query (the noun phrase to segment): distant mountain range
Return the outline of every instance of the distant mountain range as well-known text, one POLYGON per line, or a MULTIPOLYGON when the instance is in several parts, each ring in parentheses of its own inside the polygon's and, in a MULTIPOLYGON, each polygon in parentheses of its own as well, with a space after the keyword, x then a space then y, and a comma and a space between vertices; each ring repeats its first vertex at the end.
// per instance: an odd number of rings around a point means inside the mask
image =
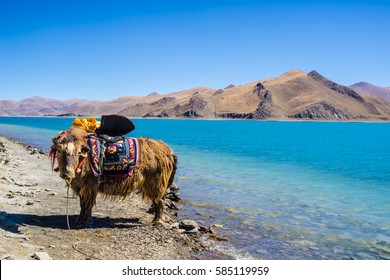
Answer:
POLYGON ((351 120, 386 121, 390 120, 390 88, 384 88, 361 82, 348 87, 336 83, 324 77, 315 71, 308 73, 298 70, 293 70, 275 78, 267 78, 243 85, 236 86, 232 85, 219 89, 214 89, 206 87, 197 87, 168 94, 153 93, 146 96, 127 96, 109 101, 101 102, 75 99, 67 101, 61 101, 36 97, 25 99, 17 102, 8 100, 0 101, 0 115, 57 116, 100 116, 104 114, 120 114, 130 117, 185 118, 206 118, 210 119, 221 118, 254 119, 305 120, 351 120))
POLYGON ((369 83, 364 82, 360 82, 349 86, 349 87, 360 93, 366 93, 371 94, 380 98, 388 102, 390 102, 390 87, 382 87, 374 85, 369 83))
POLYGON ((43 98, 38 96, 33 97, 29 98, 18 101, 4 100, 0 100, 0 115, 11 116, 39 116, 54 115, 58 115, 62 114, 66 112, 70 112, 78 108, 91 104, 99 104, 99 101, 94 101, 78 99, 73 99, 65 101, 59 101, 59 100, 43 98))

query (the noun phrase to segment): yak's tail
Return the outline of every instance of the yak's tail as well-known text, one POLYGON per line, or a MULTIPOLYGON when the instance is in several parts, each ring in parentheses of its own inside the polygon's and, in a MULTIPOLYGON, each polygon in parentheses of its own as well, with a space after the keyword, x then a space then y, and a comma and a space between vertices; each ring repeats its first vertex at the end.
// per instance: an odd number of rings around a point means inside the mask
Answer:
POLYGON ((174 178, 176 173, 178 161, 178 156, 175 154, 173 154, 174 163, 173 164, 173 169, 170 177, 168 183, 168 188, 173 184, 174 178))

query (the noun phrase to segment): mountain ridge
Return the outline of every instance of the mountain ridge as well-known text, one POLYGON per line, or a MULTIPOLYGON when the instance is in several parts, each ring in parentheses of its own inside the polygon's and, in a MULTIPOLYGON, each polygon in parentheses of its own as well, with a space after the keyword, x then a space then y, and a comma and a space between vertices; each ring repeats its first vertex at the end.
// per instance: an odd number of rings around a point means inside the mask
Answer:
POLYGON ((295 69, 278 76, 259 80, 246 84, 237 86, 231 84, 224 88, 217 89, 201 86, 166 94, 152 93, 145 96, 125 96, 109 101, 100 102, 76 99, 65 101, 41 98, 37 96, 19 101, 0 101, 0 115, 15 115, 15 113, 31 115, 100 116, 106 114, 121 114, 130 117, 183 118, 202 118, 211 119, 220 118, 253 119, 300 120, 321 120, 344 121, 360 120, 375 121, 390 121, 390 104, 380 96, 356 86, 347 87, 334 82, 315 71, 307 72, 295 69))

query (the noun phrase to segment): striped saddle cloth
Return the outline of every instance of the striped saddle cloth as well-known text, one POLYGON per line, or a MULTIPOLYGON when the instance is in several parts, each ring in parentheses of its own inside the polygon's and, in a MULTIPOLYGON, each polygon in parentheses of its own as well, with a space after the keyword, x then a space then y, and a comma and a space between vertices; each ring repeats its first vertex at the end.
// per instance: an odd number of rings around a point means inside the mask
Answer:
POLYGON ((95 176, 109 179, 112 178, 116 179, 123 178, 131 175, 134 168, 138 167, 139 155, 139 144, 137 138, 127 138, 121 137, 114 142, 108 141, 97 136, 89 136, 87 141, 90 149, 89 154, 89 160, 91 168, 95 176))

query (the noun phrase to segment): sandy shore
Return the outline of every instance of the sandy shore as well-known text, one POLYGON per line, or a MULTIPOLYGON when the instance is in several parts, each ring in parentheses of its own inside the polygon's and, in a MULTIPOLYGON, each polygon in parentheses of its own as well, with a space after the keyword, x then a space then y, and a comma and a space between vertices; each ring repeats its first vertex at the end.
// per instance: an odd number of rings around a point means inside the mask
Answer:
POLYGON ((22 144, 0 136, 0 259, 57 259, 66 260, 99 259, 106 260, 143 259, 211 259, 226 258, 211 252, 210 247, 214 230, 200 227, 195 233, 183 233, 183 229, 179 228, 180 218, 180 211, 166 209, 166 225, 162 227, 155 227, 151 225, 153 215, 147 213, 150 204, 141 200, 140 195, 134 194, 123 201, 114 201, 98 197, 97 203, 93 210, 93 220, 90 228, 75 230, 75 221, 79 211, 79 200, 70 192, 68 197, 64 181, 56 173, 52 173, 47 155, 40 154, 32 151, 22 144), (67 225, 67 214, 68 212, 71 230, 67 225))

